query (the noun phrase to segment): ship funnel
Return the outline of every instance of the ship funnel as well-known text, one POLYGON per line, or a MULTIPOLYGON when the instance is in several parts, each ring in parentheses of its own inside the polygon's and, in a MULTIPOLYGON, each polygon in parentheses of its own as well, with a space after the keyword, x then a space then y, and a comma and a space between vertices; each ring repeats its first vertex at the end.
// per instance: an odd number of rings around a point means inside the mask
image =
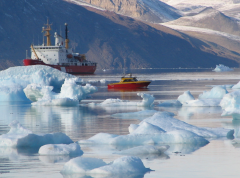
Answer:
POLYGON ((67 23, 65 23, 65 48, 68 49, 69 48, 68 43, 69 45, 68 32, 67 23))

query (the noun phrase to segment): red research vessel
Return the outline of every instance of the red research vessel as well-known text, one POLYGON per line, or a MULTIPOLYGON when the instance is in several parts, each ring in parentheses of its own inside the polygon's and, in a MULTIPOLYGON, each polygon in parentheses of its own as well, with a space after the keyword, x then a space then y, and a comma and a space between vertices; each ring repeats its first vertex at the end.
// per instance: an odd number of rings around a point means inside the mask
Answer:
POLYGON ((92 74, 96 71, 97 63, 86 60, 86 58, 84 54, 74 53, 73 52, 72 48, 69 48, 68 44, 69 44, 67 24, 65 22, 65 42, 64 40, 56 31, 54 35, 55 39, 55 45, 51 45, 50 36, 51 25, 47 21, 46 27, 41 28, 43 29, 41 30, 45 32, 45 34, 47 41, 45 45, 44 40, 42 45, 31 45, 31 56, 30 60, 29 58, 23 60, 23 64, 26 66, 33 65, 46 65, 57 69, 64 72, 72 74, 92 74))

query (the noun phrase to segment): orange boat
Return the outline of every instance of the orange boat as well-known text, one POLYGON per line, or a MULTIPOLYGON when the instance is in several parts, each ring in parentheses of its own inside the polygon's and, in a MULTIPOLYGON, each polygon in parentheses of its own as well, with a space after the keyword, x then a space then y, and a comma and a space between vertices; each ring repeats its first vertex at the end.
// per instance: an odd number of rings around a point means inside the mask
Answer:
POLYGON ((147 86, 152 82, 150 81, 139 81, 135 78, 137 77, 132 77, 132 74, 128 74, 129 76, 130 77, 125 77, 125 76, 121 78, 121 81, 117 83, 114 83, 108 84, 108 89, 117 89, 115 88, 129 89, 143 88, 147 88, 147 86))

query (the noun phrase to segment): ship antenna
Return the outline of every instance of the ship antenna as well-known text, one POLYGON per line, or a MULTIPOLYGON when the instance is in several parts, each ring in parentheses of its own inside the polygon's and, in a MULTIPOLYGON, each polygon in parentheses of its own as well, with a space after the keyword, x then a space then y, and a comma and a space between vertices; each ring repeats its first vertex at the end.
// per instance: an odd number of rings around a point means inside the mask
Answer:
POLYGON ((65 47, 67 50, 69 46, 67 45, 69 44, 68 33, 67 23, 65 23, 65 47))

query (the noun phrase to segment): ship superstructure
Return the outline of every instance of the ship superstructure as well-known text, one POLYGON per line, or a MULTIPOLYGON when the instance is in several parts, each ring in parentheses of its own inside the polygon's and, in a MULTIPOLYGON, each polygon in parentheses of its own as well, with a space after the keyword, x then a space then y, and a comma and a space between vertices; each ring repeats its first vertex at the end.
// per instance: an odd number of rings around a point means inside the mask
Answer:
POLYGON ((50 36, 51 24, 47 23, 42 29, 43 32, 45 32, 44 36, 46 36, 46 45, 43 39, 43 45, 31 45, 31 59, 24 59, 23 62, 25 66, 32 65, 47 65, 65 72, 73 74, 92 74, 96 71, 97 63, 89 61, 86 60, 86 56, 84 54, 74 53, 71 47, 70 49, 69 47, 68 30, 67 23, 65 23, 65 39, 56 32, 54 33, 55 43, 56 44, 52 45, 51 44, 50 36))

